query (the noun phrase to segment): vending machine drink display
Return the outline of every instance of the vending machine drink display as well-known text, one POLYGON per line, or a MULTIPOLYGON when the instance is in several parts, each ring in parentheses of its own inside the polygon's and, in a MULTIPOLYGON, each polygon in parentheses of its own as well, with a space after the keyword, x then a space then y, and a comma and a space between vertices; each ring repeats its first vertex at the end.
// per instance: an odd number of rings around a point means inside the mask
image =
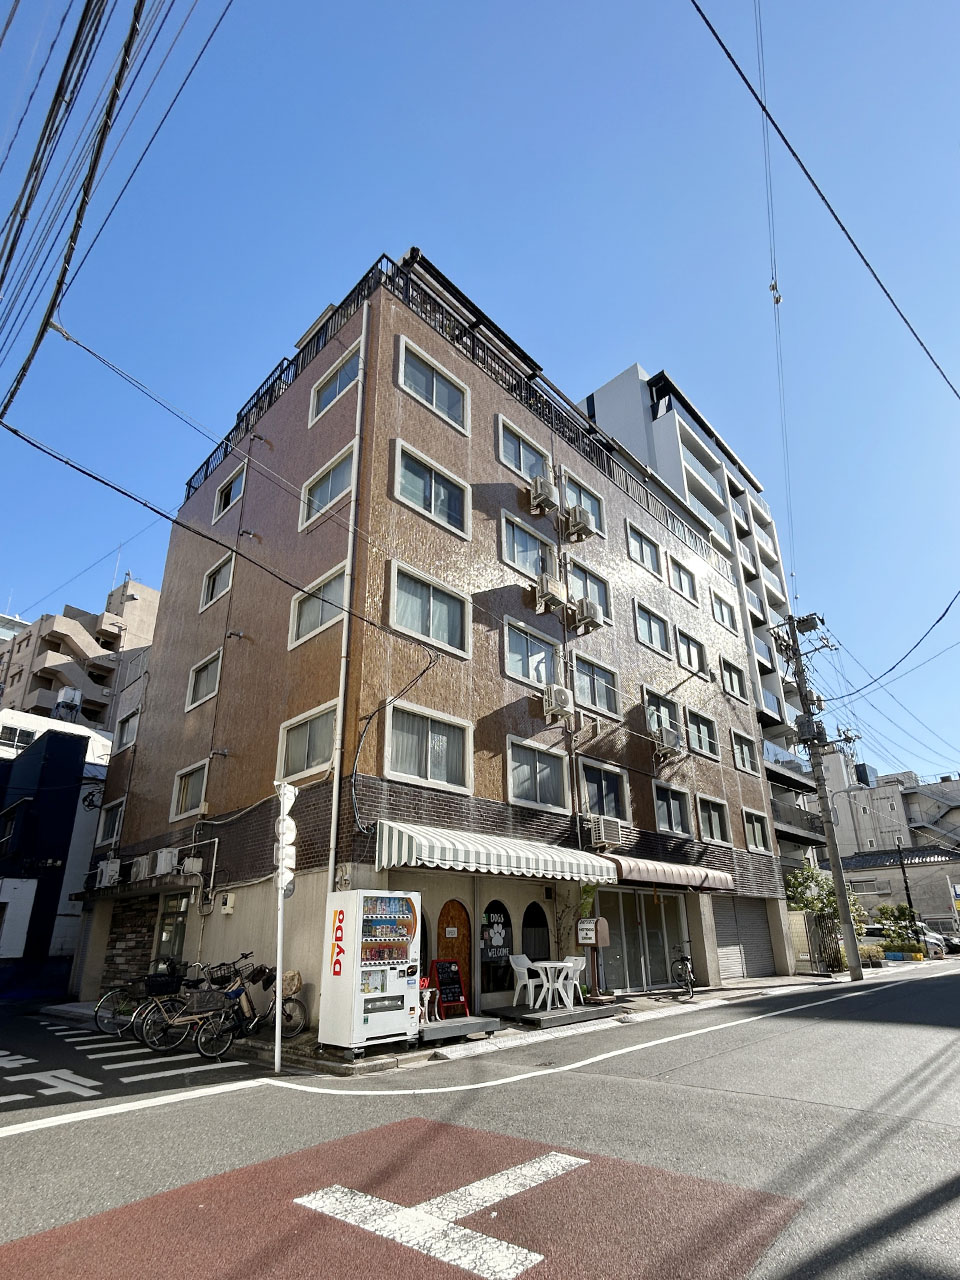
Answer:
POLYGON ((320 1008, 320 1043, 361 1053, 367 1044, 403 1039, 417 1041, 419 1024, 420 894, 373 890, 354 890, 331 894, 328 900, 324 956, 325 969, 320 1008))

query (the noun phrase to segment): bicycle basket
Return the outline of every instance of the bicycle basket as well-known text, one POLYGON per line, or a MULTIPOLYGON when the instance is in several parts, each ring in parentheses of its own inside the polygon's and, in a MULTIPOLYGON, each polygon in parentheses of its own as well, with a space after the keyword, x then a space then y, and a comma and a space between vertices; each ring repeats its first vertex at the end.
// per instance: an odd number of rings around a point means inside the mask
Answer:
POLYGON ((251 971, 247 977, 251 985, 262 982, 269 972, 268 967, 262 964, 257 964, 251 971))
POLYGON ((150 996, 171 995, 179 992, 181 985, 181 979, 175 974, 169 975, 162 973, 148 974, 143 980, 146 995, 150 996))
POLYGON ((296 995, 303 987, 301 971, 291 970, 283 972, 282 987, 282 996, 285 998, 296 995))
POLYGON ((209 979, 212 984, 219 987, 225 986, 233 980, 235 976, 234 966, 231 964, 221 964, 219 965, 211 966, 208 972, 209 979))
POLYGON ((192 1014, 204 1014, 220 1011, 229 1007, 231 1001, 224 992, 215 990, 203 990, 189 993, 183 1013, 192 1014))

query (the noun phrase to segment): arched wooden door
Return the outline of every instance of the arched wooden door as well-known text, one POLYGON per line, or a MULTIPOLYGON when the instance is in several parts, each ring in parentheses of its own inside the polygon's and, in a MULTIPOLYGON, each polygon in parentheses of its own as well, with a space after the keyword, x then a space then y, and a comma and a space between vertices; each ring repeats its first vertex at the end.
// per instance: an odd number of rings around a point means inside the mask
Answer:
POLYGON ((456 960, 459 965, 464 993, 469 1009, 473 1008, 471 985, 472 964, 471 955, 471 929, 469 915, 464 905, 453 898, 445 903, 438 915, 436 959, 441 960, 456 960))

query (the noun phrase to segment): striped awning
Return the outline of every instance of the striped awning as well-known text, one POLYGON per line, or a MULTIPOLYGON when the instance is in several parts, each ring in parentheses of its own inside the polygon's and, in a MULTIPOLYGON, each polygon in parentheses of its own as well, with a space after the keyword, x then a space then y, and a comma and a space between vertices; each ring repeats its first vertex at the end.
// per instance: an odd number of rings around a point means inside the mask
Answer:
POLYGON ((606 858, 617 868, 619 882, 650 882, 684 888, 734 892, 734 881, 732 876, 723 872, 694 865, 670 863, 605 853, 606 858))
POLYGON ((378 870, 404 866, 419 866, 432 868, 578 881, 585 883, 617 883, 616 869, 609 861, 588 852, 510 838, 379 820, 378 827, 376 866, 378 870))

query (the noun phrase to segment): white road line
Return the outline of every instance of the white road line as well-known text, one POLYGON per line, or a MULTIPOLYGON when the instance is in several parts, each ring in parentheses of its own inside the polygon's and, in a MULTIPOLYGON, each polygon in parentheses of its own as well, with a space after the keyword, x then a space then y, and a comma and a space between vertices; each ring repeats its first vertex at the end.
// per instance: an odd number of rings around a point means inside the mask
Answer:
POLYGON ((551 1152, 499 1173, 482 1179, 417 1205, 416 1210, 450 1221, 455 1221, 555 1178, 578 1167, 588 1164, 589 1160, 555 1152, 551 1152))
POLYGON ((75 1026, 70 1026, 67 1024, 50 1024, 46 1024, 48 1030, 57 1031, 62 1029, 71 1030, 76 1029, 75 1026))
MULTIPOLYGON (((124 1070, 155 1065, 158 1061, 157 1056, 145 1058, 139 1061, 103 1064, 101 1070, 124 1070)), ((179 1055, 163 1055, 161 1062, 175 1062, 189 1059, 200 1061, 200 1055, 196 1053, 188 1053, 179 1055)))
POLYGON ((91 1052, 86 1055, 91 1060, 135 1054, 140 1055, 144 1053, 144 1046, 93 1053, 91 1052))
POLYGON ((47 1116, 15 1124, 0 1127, 0 1138, 15 1136, 44 1129, 57 1127, 129 1112, 133 1112, 260 1086, 263 1080, 253 1080, 230 1082, 218 1085, 201 1087, 172 1094, 161 1094, 148 1098, 111 1104, 56 1116, 47 1116))
POLYGON ((120 1082, 127 1083, 160 1078, 173 1075, 178 1075, 207 1070, 220 1069, 238 1066, 248 1066, 252 1064, 239 1061, 229 1061, 227 1062, 212 1062, 197 1066, 137 1075, 129 1077, 120 1077, 120 1082))
POLYGON ((116 1039, 116 1036, 100 1034, 94 1035, 88 1033, 81 1033, 64 1037, 64 1043, 80 1044, 84 1043, 93 1044, 116 1039))
POLYGON ((15 1094, 11 1095, 0 1095, 0 1104, 4 1104, 17 1101, 30 1099, 31 1095, 25 1094, 15 1094))

